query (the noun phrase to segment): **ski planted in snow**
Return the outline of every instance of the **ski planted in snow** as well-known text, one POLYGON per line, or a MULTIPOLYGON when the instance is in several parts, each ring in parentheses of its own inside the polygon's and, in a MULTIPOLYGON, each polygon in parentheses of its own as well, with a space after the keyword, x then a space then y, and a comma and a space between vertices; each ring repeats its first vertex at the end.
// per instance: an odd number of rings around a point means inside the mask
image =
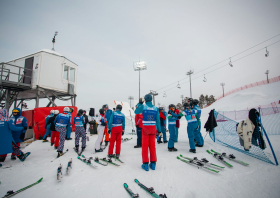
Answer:
POLYGON ((97 163, 101 165, 106 166, 109 164, 107 163, 103 163, 100 161, 98 157, 95 157, 95 159, 91 158, 93 157, 87 158, 83 155, 82 156, 82 157, 88 159, 92 160, 97 163))
POLYGON ((137 194, 133 193, 133 192, 128 186, 125 182, 124 184, 124 187, 129 194, 132 198, 138 198, 139 196, 139 194, 137 194))
POLYGON ((244 162, 240 160, 235 159, 236 157, 232 154, 227 155, 227 154, 223 152, 224 153, 219 153, 211 149, 212 152, 222 156, 232 161, 236 162, 245 166, 248 166, 249 164, 244 162))
POLYGON ((213 157, 217 159, 219 161, 220 161, 229 167, 233 167, 233 166, 224 160, 223 156, 219 155, 215 153, 214 154, 208 150, 207 151, 208 153, 212 155, 213 155, 213 157))
POLYGON ((201 162, 206 166, 216 168, 224 169, 226 167, 219 166, 215 164, 209 162, 206 158, 203 158, 200 160, 199 161, 197 157, 192 158, 186 157, 182 155, 180 155, 180 157, 188 160, 192 160, 201 162))
POLYGON ((66 174, 69 174, 70 172, 70 167, 72 170, 72 157, 68 163, 66 171, 66 174))
POLYGON ((106 159, 106 157, 104 158, 99 159, 101 160, 108 163, 116 166, 120 166, 120 165, 113 162, 112 163, 112 159, 108 158, 110 159, 106 159))
POLYGON ((61 180, 60 179, 62 175, 62 166, 61 163, 57 170, 57 180, 61 180))
POLYGON ((85 159, 80 158, 80 156, 77 157, 77 158, 88 165, 93 167, 96 168, 97 168, 97 166, 92 164, 91 161, 91 159, 89 159, 83 158, 85 159))
POLYGON ((62 156, 69 151, 68 150, 67 148, 66 151, 62 153, 62 155, 58 157, 57 156, 54 160, 50 161, 52 162, 56 159, 62 156))
POLYGON ((85 137, 87 138, 87 141, 89 141, 89 136, 85 137))
POLYGON ((11 190, 7 192, 7 194, 2 198, 8 198, 13 196, 31 187, 39 183, 44 179, 42 178, 40 179, 36 182, 19 190, 15 191, 15 192, 11 190))
POLYGON ((219 173, 220 172, 214 169, 212 169, 208 167, 207 167, 202 163, 198 161, 193 160, 181 159, 181 158, 177 156, 177 160, 178 159, 184 162, 194 166, 198 168, 198 169, 202 168, 215 173, 219 173))
POLYGON ((134 181, 142 188, 152 195, 153 197, 158 198, 167 198, 166 194, 162 195, 162 194, 159 195, 155 193, 154 188, 152 187, 149 188, 144 185, 141 183, 136 179, 134 181))

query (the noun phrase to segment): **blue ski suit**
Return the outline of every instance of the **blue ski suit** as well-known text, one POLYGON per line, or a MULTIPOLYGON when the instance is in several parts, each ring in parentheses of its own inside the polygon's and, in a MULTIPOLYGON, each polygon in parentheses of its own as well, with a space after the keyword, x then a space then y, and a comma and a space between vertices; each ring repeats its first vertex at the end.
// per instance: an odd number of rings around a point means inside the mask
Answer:
POLYGON ((194 105, 193 109, 198 110, 199 110, 197 114, 197 117, 196 117, 198 121, 198 127, 195 131, 195 134, 200 137, 201 144, 198 145, 202 145, 204 144, 204 140, 201 133, 201 119, 200 121, 201 114, 201 110, 199 106, 198 105, 194 105))
POLYGON ((170 110, 168 112, 168 128, 170 135, 168 143, 168 148, 173 148, 174 146, 174 142, 176 142, 176 121, 180 115, 175 113, 170 110))
MULTIPOLYGON (((19 114, 16 116, 12 116, 10 119, 16 127, 27 127, 27 119, 21 115, 21 110, 18 108, 13 109, 15 110, 15 109, 19 111, 19 114)), ((24 130, 18 131, 18 130, 16 131, 12 130, 12 135, 15 142, 16 143, 23 142, 23 141, 20 137, 22 133, 26 133, 26 130, 22 129, 24 130)))
POLYGON ((47 125, 47 124, 49 120, 49 118, 53 116, 53 113, 52 113, 46 117, 45 122, 45 126, 46 132, 43 138, 45 140, 50 133, 50 136, 52 136, 52 131, 50 129, 51 124, 47 125))

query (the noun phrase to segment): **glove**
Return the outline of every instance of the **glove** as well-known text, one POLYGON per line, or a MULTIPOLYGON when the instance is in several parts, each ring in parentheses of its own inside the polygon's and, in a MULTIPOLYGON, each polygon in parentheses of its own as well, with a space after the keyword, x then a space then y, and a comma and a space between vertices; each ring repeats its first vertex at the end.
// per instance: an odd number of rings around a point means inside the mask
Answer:
POLYGON ((140 104, 143 104, 144 102, 142 98, 140 98, 139 101, 140 104))
POLYGON ((181 119, 181 116, 179 116, 178 119, 181 119))
POLYGON ((23 130, 27 130, 27 126, 22 127, 25 129, 23 130))
POLYGON ((106 126, 106 122, 102 122, 101 124, 102 126, 106 126))
POLYGON ((122 137, 124 134, 124 129, 122 132, 122 137))
POLYGON ((108 134, 112 133, 111 132, 111 129, 108 129, 108 134))
POLYGON ((158 137, 161 137, 161 132, 157 132, 158 137))
POLYGON ((23 141, 25 137, 25 133, 21 133, 20 138, 22 141, 23 141))
POLYGON ((168 114, 171 114, 173 112, 170 110, 169 109, 168 114))

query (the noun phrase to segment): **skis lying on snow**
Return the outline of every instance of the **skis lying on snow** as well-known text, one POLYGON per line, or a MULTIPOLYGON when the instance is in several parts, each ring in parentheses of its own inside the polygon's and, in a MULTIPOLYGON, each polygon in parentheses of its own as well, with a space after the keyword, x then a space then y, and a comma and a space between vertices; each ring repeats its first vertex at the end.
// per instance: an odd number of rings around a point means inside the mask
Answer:
POLYGON ((219 161, 220 161, 229 167, 233 167, 233 166, 224 160, 223 156, 219 155, 215 153, 214 154, 208 150, 207 151, 208 153, 212 155, 213 155, 213 157, 217 159, 219 161))
POLYGON ((215 164, 209 162, 206 158, 203 158, 200 160, 199 161, 197 157, 192 158, 186 157, 185 157, 182 155, 180 155, 180 157, 188 160, 192 160, 197 161, 202 163, 206 166, 216 168, 224 169, 226 167, 219 166, 215 164))
POLYGON ((142 188, 152 195, 153 197, 158 198, 167 198, 166 194, 162 195, 162 194, 159 195, 155 193, 154 188, 152 187, 149 188, 144 185, 141 183, 136 179, 135 178, 135 182, 142 188))
POLYGON ((54 160, 50 161, 52 162, 56 159, 62 156, 69 151, 68 150, 67 148, 66 151, 62 153, 62 155, 58 157, 57 156, 54 160))
POLYGON ((7 165, 9 166, 2 167, 2 164, 0 164, 1 169, 11 168, 13 166, 11 165, 7 165))
POLYGON ((80 156, 77 157, 77 158, 88 165, 93 167, 96 168, 97 168, 97 166, 92 164, 91 161, 91 159, 82 158, 84 159, 80 158, 80 156))
POLYGON ((126 142, 134 138, 125 138, 120 141, 122 142, 126 142))
POLYGON ((181 158, 177 156, 177 160, 178 159, 184 162, 194 166, 198 168, 198 169, 203 168, 201 169, 205 169, 207 170, 215 173, 219 173, 220 172, 214 169, 212 169, 210 168, 205 166, 205 164, 204 164, 199 161, 192 160, 182 159, 181 158))
POLYGON ((120 166, 120 165, 113 162, 112 163, 112 159, 108 158, 110 159, 106 159, 106 157, 104 158, 99 159, 101 160, 108 163, 116 166, 120 166))
POLYGON ((129 194, 132 198, 138 198, 139 196, 139 194, 137 194, 133 193, 133 192, 128 186, 125 182, 124 184, 124 187, 129 194))
POLYGON ((66 170, 66 174, 69 174, 70 172, 70 167, 72 170, 72 157, 68 163, 66 170))
POLYGON ((97 163, 101 165, 106 166, 108 165, 108 163, 104 163, 100 162, 99 158, 97 157, 96 156, 94 160, 92 157, 88 158, 86 158, 83 154, 82 157, 88 159, 92 160, 97 163))
POLYGON ((36 182, 19 190, 18 190, 15 192, 11 190, 7 192, 7 194, 2 198, 8 198, 13 196, 31 187, 39 183, 44 179, 42 178, 40 179, 36 182))
POLYGON ((226 153, 222 153, 222 154, 215 151, 211 149, 212 152, 222 156, 232 161, 236 162, 245 166, 248 166, 249 164, 244 162, 240 160, 235 159, 236 157, 232 154, 226 155, 226 153))

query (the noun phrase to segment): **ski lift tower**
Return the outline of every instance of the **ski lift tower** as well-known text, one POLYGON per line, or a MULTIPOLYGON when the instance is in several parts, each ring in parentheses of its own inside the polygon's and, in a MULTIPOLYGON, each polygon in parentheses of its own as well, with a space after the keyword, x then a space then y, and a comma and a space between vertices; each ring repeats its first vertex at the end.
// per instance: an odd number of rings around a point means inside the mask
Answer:
POLYGON ((143 70, 147 70, 147 66, 145 62, 146 61, 141 61, 139 60, 138 62, 134 62, 133 65, 133 67, 135 71, 139 71, 139 100, 140 98, 140 71, 143 70))
POLYGON ((46 98, 50 101, 47 107, 51 106, 57 106, 55 103, 55 99, 66 100, 71 100, 72 106, 76 106, 76 97, 77 79, 78 65, 64 56, 52 50, 43 49, 44 50, 9 61, 0 63, 0 107, 9 110, 13 103, 16 108, 23 104, 24 100, 36 100, 36 108, 39 108, 39 99, 46 98))

